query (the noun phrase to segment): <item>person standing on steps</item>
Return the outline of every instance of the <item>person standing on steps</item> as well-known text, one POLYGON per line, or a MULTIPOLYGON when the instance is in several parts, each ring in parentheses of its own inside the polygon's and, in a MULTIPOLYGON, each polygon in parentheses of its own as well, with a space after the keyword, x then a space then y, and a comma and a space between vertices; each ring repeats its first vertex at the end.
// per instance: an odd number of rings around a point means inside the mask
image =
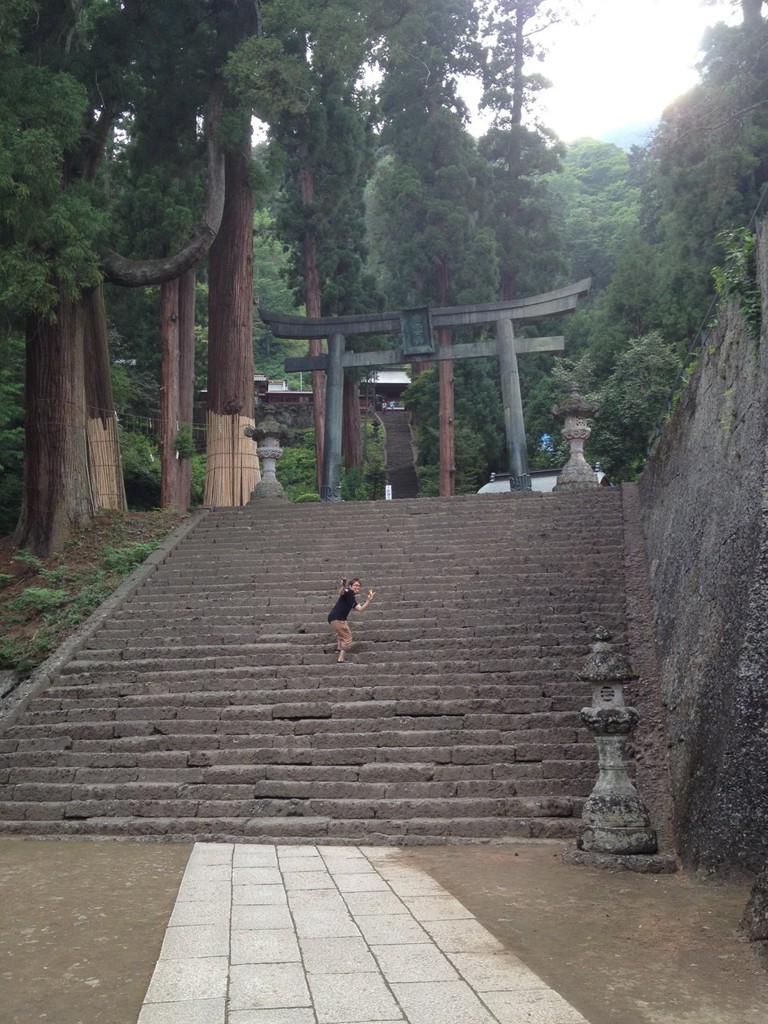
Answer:
POLYGON ((337 638, 338 657, 336 662, 343 665, 345 658, 345 654, 350 650, 353 640, 351 630, 347 621, 349 614, 353 609, 363 613, 374 598, 376 592, 369 588, 366 600, 362 603, 358 603, 358 596, 361 590, 361 583, 359 578, 355 577, 348 582, 346 577, 342 579, 338 599, 328 615, 328 621, 337 638))

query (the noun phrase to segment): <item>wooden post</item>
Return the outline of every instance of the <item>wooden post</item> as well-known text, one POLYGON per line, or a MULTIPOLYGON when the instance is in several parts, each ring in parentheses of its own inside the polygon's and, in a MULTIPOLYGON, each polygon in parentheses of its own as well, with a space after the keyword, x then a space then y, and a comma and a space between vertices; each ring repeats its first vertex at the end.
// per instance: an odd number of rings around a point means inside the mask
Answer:
MULTIPOLYGON (((179 423, 192 429, 194 396, 195 319, 196 273, 194 268, 179 279, 179 423)), ((179 460, 178 470, 179 478, 179 503, 181 508, 188 508, 191 504, 191 459, 187 457, 179 460)))
POLYGON ((340 468, 341 464, 344 372, 343 367, 343 359, 345 348, 345 336, 340 333, 332 333, 328 339, 328 359, 327 368, 325 422, 322 472, 321 501, 326 502, 337 502, 341 500, 340 468))
MULTIPOLYGON (((438 367, 439 389, 439 438, 440 446, 439 491, 440 496, 453 496, 455 492, 455 400, 454 393, 453 360, 440 360, 438 367)), ((452 332, 448 329, 441 329, 438 333, 440 350, 450 348, 452 340, 452 332)))
POLYGON ((497 322, 497 344, 501 378, 501 382, 510 484, 510 490, 531 491, 531 481, 528 464, 522 402, 512 320, 503 318, 497 322))
POLYGON ((179 482, 175 443, 179 425, 179 283, 177 278, 163 284, 161 290, 161 328, 162 368, 160 452, 161 456, 161 508, 180 508, 179 482))

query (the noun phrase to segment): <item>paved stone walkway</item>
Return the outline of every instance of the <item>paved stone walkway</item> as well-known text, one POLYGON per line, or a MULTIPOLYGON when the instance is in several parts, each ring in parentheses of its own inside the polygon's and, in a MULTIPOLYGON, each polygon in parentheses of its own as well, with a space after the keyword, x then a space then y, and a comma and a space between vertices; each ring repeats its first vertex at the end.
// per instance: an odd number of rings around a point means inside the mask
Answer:
POLYGON ((225 844, 195 844, 137 1024, 369 1024, 398 1021, 413 1024, 587 1024, 586 1019, 495 939, 464 906, 421 869, 410 864, 397 849, 374 847, 249 846, 225 844))

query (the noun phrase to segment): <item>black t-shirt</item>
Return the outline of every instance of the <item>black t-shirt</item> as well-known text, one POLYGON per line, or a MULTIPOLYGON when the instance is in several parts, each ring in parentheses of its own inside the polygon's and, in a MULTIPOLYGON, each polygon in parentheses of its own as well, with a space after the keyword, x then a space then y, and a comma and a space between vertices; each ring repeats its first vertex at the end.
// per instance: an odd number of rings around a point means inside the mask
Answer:
POLYGON ((357 603, 357 597, 351 589, 346 588, 340 596, 328 616, 328 622, 336 620, 346 621, 350 612, 354 609, 357 603))

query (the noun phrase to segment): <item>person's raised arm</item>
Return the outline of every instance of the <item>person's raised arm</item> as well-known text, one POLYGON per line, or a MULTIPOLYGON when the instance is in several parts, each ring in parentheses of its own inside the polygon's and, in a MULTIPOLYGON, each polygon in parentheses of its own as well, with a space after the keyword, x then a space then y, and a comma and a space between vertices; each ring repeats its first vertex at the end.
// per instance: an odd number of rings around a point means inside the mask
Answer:
POLYGON ((375 595, 375 591, 373 589, 369 589, 368 592, 367 597, 364 603, 356 605, 357 610, 361 612, 365 610, 369 605, 373 599, 375 595))

